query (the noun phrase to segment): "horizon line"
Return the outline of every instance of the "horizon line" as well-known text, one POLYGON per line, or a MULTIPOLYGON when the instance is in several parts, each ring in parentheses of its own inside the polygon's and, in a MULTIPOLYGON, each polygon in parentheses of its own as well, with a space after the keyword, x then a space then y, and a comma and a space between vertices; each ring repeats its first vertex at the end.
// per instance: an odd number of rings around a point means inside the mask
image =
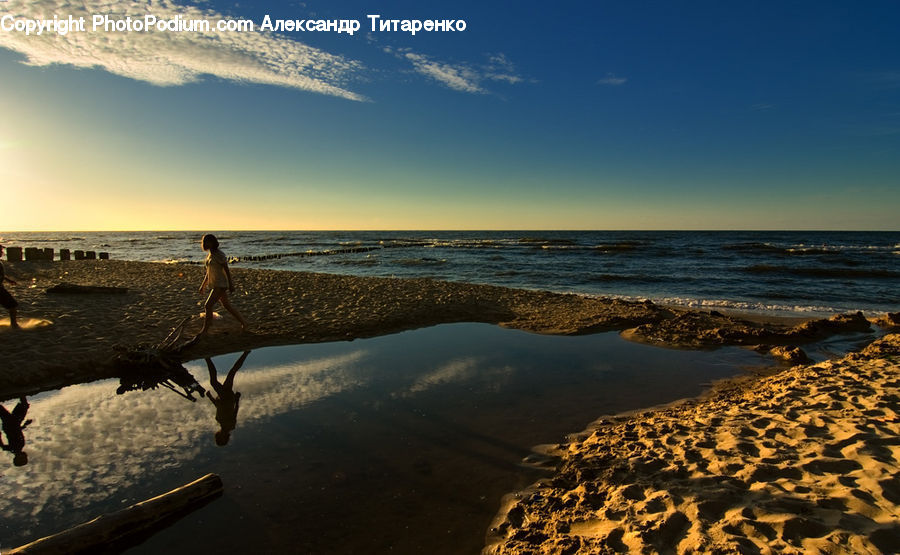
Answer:
POLYGON ((307 233, 322 232, 621 232, 625 231, 630 232, 876 232, 893 233, 900 232, 900 228, 894 229, 869 229, 813 228, 717 228, 701 229, 679 228, 609 228, 605 229, 595 228, 509 228, 502 229, 478 228, 322 228, 318 229, 244 228, 220 229, 158 228, 156 229, 53 229, 31 230, 0 230, 0 234, 33 233, 135 233, 158 232, 191 232, 195 233, 226 232, 303 232, 307 233))

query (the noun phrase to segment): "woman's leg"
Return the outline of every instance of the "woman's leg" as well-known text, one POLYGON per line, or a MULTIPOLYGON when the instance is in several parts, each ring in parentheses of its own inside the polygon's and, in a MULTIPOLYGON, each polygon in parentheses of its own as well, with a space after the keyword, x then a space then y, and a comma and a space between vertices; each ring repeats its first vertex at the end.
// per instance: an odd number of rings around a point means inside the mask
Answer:
POLYGON ((231 305, 227 292, 223 292, 223 295, 221 296, 221 300, 223 307, 237 319, 241 324, 243 330, 247 329, 248 325, 240 313, 231 305))
POLYGON ((221 396, 220 390, 223 385, 218 382, 217 375, 217 370, 214 364, 211 359, 207 357, 205 360, 207 365, 210 381, 210 385, 213 390, 221 396))
POLYGON ((226 293, 226 289, 214 288, 211 290, 205 305, 205 317, 203 327, 198 335, 205 335, 208 331, 211 325, 213 318, 213 310, 216 304, 226 293))

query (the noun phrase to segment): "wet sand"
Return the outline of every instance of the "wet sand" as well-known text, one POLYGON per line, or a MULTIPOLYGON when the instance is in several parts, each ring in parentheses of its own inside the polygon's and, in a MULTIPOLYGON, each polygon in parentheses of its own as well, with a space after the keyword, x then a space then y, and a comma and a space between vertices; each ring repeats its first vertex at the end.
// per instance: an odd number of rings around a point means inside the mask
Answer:
MULTIPOLYGON (((625 550, 787 552, 810 550, 897 552, 900 467, 900 387, 897 334, 870 346, 865 354, 814 365, 798 366, 771 377, 731 384, 705 399, 607 422, 568 443, 547 448, 559 461, 556 476, 535 489, 510 497, 489 537, 488 553, 563 553, 625 550)), ((781 346, 789 359, 794 345, 869 325, 860 314, 813 322, 758 322, 710 312, 685 311, 643 303, 418 279, 371 278, 233 268, 237 289, 232 301, 252 324, 252 333, 243 333, 228 314, 216 323, 210 335, 185 354, 191 358, 271 345, 353 339, 449 322, 484 322, 541 333, 574 334, 623 329, 629 339, 666 346, 713 348, 720 345, 781 346)), ((111 261, 83 261, 66 263, 9 263, 7 271, 21 283, 10 291, 21 301, 21 316, 51 320, 52 325, 22 331, 0 330, 0 399, 111 375, 116 349, 158 343, 184 316, 192 316, 187 333, 200 330, 203 298, 197 290, 204 271, 200 266, 111 261), (127 293, 49 294, 44 290, 59 283, 128 288, 127 293)))

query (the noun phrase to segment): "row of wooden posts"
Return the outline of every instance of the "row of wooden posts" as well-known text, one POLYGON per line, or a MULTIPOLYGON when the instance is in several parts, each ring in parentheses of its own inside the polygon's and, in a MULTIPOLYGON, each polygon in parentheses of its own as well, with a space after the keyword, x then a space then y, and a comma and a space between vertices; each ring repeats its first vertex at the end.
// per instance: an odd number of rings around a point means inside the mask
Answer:
MULTIPOLYGON (((20 247, 6 247, 7 260, 11 262, 23 261, 23 253, 25 261, 54 261, 54 248, 20 247)), ((80 260, 94 260, 98 259, 105 260, 109 260, 109 253, 105 252, 87 251, 81 250, 59 249, 59 261, 80 260)))

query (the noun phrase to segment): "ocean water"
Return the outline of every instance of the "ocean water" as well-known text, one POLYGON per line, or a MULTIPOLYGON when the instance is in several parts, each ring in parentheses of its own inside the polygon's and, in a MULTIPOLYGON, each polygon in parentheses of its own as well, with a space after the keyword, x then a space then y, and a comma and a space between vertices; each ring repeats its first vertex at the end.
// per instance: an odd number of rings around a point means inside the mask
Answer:
MULTIPOLYGON (((368 276, 425 277, 454 281, 654 301, 679 306, 732 309, 787 314, 822 315, 851 310, 875 313, 900 310, 900 232, 783 232, 761 231, 726 232, 664 231, 354 231, 350 232, 264 231, 221 231, 216 233, 235 267, 261 268, 368 276)), ((199 249, 199 232, 35 232, 27 233, 0 233, 0 242, 8 246, 29 246, 108 251, 113 259, 165 262, 201 262, 206 254, 199 249)))

